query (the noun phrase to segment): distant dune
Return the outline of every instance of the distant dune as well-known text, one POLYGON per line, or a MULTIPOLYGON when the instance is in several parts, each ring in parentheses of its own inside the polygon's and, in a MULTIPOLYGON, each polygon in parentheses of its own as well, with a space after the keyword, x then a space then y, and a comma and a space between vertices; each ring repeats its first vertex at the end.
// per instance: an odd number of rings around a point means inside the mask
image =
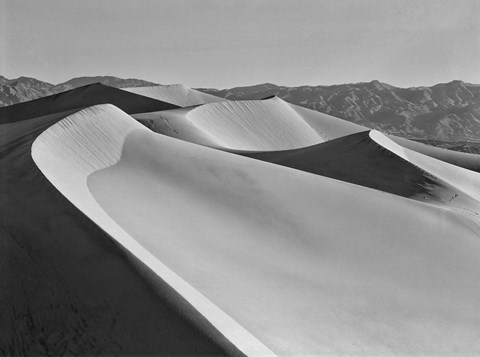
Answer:
POLYGON ((480 119, 480 85, 467 83, 459 80, 455 80, 448 83, 439 83, 429 87, 419 87, 401 88, 374 80, 369 82, 344 84, 289 87, 266 83, 257 85, 219 90, 215 89, 199 89, 200 91, 233 100, 259 99, 269 96, 275 95, 290 103, 298 105, 324 113, 377 130, 398 136, 421 139, 432 139, 452 141, 466 140, 479 145, 480 119))
POLYGON ((357 125, 336 119, 327 115, 292 105, 278 98, 274 97, 269 99, 261 100, 212 103, 192 108, 167 111, 156 113, 136 114, 135 118, 145 123, 153 130, 169 136, 204 145, 231 150, 257 151, 266 150, 284 150, 308 146, 367 129, 357 125))
POLYGON ((44 97, 27 102, 0 108, 0 123, 8 123, 62 112, 75 109, 79 110, 92 105, 108 103, 116 105, 129 113, 148 111, 162 110, 178 108, 176 105, 134 94, 115 88, 96 83, 88 86, 78 88, 65 92, 44 97))
POLYGON ((197 91, 180 84, 173 85, 161 85, 142 87, 123 88, 123 90, 163 101, 177 105, 181 107, 185 107, 214 102, 225 101, 225 99, 197 91))

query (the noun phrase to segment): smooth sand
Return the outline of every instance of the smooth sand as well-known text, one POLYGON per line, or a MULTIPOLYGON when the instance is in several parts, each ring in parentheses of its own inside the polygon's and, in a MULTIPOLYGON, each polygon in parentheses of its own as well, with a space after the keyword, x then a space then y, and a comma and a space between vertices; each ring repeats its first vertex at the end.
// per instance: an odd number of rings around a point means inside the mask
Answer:
POLYGON ((92 173, 114 164, 120 160, 125 138, 134 130, 154 134, 119 109, 111 105, 100 105, 83 110, 68 117, 43 132, 32 145, 32 157, 42 172, 63 195, 112 237, 168 284, 199 312, 232 343, 242 352, 248 355, 270 355, 271 353, 265 346, 187 282, 166 266, 137 240, 133 239, 130 234, 104 211, 90 193, 87 184, 87 177, 92 173))
MULTIPOLYGON (((231 331, 235 345, 260 350, 263 345, 278 354, 352 353, 357 354, 471 354, 480 353, 479 323, 480 293, 480 221, 474 216, 320 176, 215 150, 156 134, 137 126, 133 119, 108 106, 107 116, 89 111, 46 130, 35 142, 32 152, 35 162, 51 182, 80 209, 159 274, 166 271, 174 277, 169 283, 185 282, 188 288, 180 293, 202 312, 202 303, 194 305, 199 301, 214 303, 202 313, 211 321, 225 313, 235 320, 216 327, 227 332, 231 326, 246 328, 240 336, 231 331), (106 132, 110 140, 101 140, 106 132)), ((464 182, 447 168, 412 155, 417 164, 426 165, 458 185, 464 182)), ((374 135, 373 140, 395 152, 390 142, 374 135)))
POLYGON ((0 355, 15 356, 105 355, 128 356, 165 355, 233 355, 241 353, 213 327, 174 290, 88 218, 56 189, 40 171, 32 159, 31 152, 32 142, 45 130, 76 110, 76 105, 87 106, 103 99, 118 100, 125 110, 134 110, 149 103, 139 96, 123 92, 117 97, 113 88, 103 86, 101 90, 74 90, 47 100, 35 102, 34 108, 11 106, 8 117, 1 116, 9 124, 0 124, 0 165, 3 169, 0 179, 0 355), (66 111, 32 119, 31 114, 55 111, 62 108, 66 111))
POLYGON ((135 118, 147 124, 152 130, 172 137, 199 144, 226 150, 251 151, 269 151, 293 149, 313 145, 346 135, 366 130, 366 128, 314 111, 290 104, 276 97, 263 100, 229 101, 207 104, 192 108, 169 110, 155 113, 135 114, 135 118))
POLYGON ((477 214, 480 198, 478 184, 480 180, 480 174, 430 157, 408 149, 397 144, 386 136, 376 131, 367 131, 346 136, 309 147, 291 150, 256 152, 242 152, 241 155, 352 183, 433 204, 469 211, 473 214, 477 214))
POLYGON ((203 93, 180 84, 175 84, 171 85, 162 85, 143 87, 122 88, 123 90, 162 101, 177 105, 181 107, 185 107, 215 102, 226 101, 226 99, 203 93))

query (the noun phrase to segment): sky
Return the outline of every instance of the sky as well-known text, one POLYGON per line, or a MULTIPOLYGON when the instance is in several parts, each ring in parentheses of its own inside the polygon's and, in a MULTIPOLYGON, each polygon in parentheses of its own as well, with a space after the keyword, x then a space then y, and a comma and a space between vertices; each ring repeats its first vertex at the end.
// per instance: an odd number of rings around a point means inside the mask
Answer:
POLYGON ((77 76, 112 75, 124 78, 140 78, 163 84, 182 83, 191 87, 227 88, 268 82, 287 86, 353 83, 377 80, 401 87, 426 86, 458 79, 471 83, 480 83, 480 1, 476 0, 128 0, 0 0, 0 74, 8 78, 28 76, 56 84, 77 76))

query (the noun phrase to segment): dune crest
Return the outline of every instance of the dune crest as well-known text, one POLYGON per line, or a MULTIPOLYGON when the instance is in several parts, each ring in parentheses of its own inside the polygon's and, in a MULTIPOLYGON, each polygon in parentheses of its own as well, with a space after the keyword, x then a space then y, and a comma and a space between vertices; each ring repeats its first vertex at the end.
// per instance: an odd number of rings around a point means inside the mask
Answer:
POLYGON ((469 153, 454 151, 438 147, 436 147, 413 141, 408 139, 391 135, 387 135, 390 139, 401 146, 436 159, 476 172, 480 172, 480 155, 469 153))
POLYGON ((198 91, 187 87, 182 84, 174 84, 170 85, 160 85, 144 87, 121 88, 124 90, 133 93, 159 100, 183 107, 193 106, 208 103, 227 101, 225 99, 204 93, 198 91))
POLYGON ((101 208, 91 194, 87 186, 87 177, 94 172, 112 166, 120 160, 125 138, 134 131, 147 132, 150 131, 113 105, 107 104, 88 108, 67 117, 43 132, 32 144, 32 158, 42 172, 61 193, 86 215, 123 246, 149 267, 156 274, 179 293, 196 309, 205 317, 240 350, 248 355, 273 355, 269 350, 246 330, 161 262, 138 242, 101 208))
MULTIPOLYGON (((427 173, 459 190, 461 192, 471 197, 476 201, 474 206, 469 206, 478 214, 478 209, 480 205, 480 174, 478 173, 423 154, 419 152, 409 149, 398 144, 380 132, 373 130, 369 134, 370 138, 393 153, 423 170, 427 173)), ((452 205, 454 202, 455 196, 451 201, 452 205)), ((450 202, 443 202, 446 204, 450 204, 450 202)))
POLYGON ((254 100, 219 102, 202 105, 194 108, 187 108, 175 110, 167 110, 155 113, 137 114, 133 116, 148 126, 153 130, 160 133, 194 143, 226 150, 236 151, 262 151, 285 150, 308 146, 367 129, 357 125, 314 111, 292 105, 276 97, 263 100, 254 100))
MULTIPOLYGON (((366 131, 345 136, 319 144, 303 148, 283 151, 243 152, 241 155, 316 174, 421 201, 429 203, 469 210, 473 213, 478 212, 479 202, 467 193, 462 191, 463 185, 461 181, 449 183, 412 162, 406 157, 405 152, 409 150, 398 145, 382 134, 366 131), (377 137, 377 141, 373 140, 370 136, 377 137)), ((480 181, 479 175, 471 171, 460 168, 438 160, 432 159, 439 167, 443 167, 448 171, 463 173, 470 177, 470 186, 480 181)), ((424 161, 431 161, 429 157, 415 152, 413 155, 424 157, 424 161)), ((466 191, 471 192, 467 187, 466 191)))
MULTIPOLYGON (((32 156, 43 173, 74 204, 181 293, 203 314, 212 321, 220 309, 240 324, 227 320, 212 322, 222 332, 233 326, 240 328, 227 336, 251 355, 273 352, 277 354, 372 353, 480 353, 478 334, 480 299, 480 269, 479 220, 468 215, 340 181, 215 150, 150 132, 121 111, 109 105, 75 114, 45 131, 32 146, 32 156), (203 297, 214 303, 207 308, 194 302, 203 297), (117 137, 112 141, 102 140, 104 133, 117 137), (89 163, 98 156, 97 164, 89 163), (198 293, 192 301, 187 297, 198 293)), ((373 135, 386 146, 391 144, 373 135)))

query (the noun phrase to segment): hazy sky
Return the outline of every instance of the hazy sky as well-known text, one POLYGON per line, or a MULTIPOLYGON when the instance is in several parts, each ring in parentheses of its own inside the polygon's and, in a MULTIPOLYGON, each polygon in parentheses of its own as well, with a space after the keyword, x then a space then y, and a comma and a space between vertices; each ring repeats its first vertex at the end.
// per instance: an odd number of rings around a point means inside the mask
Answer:
POLYGON ((164 84, 183 83, 192 87, 214 87, 221 88, 270 82, 282 85, 309 85, 363 82, 375 79, 402 87, 426 85, 458 79, 473 83, 480 83, 480 1, 476 0, 259 0, 130 0, 0 0, 0 73, 7 77, 30 76, 53 83, 59 83, 75 76, 100 75, 141 78, 164 84))

